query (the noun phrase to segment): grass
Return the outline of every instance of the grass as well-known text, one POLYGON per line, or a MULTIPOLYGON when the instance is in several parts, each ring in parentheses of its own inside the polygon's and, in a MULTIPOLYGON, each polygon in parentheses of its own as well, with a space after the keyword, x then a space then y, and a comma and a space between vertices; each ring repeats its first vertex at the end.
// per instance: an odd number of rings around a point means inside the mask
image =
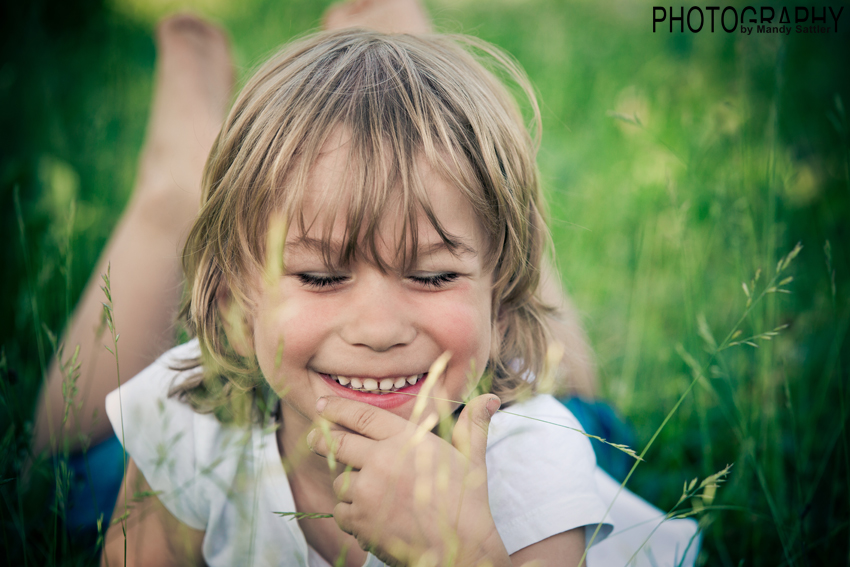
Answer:
MULTIPOLYGON (((539 159, 549 197, 554 237, 563 281, 582 311, 598 360, 601 392, 636 426, 642 463, 627 486, 665 510, 699 502, 704 535, 700 560, 708 566, 846 564, 850 557, 850 441, 847 434, 848 271, 847 220, 850 216, 850 80, 846 75, 848 34, 775 37, 716 34, 652 34, 650 5, 612 2, 564 4, 553 0, 531 0, 521 3, 433 2, 430 7, 440 27, 472 33, 510 50, 528 71, 544 105, 544 140, 539 159), (714 495, 693 478, 708 479, 734 462, 714 495), (799 241, 803 246, 787 266, 781 264, 799 241)), ((0 143, 3 255, 0 315, 0 519, 5 563, 27 565, 91 564, 94 556, 63 530, 63 461, 29 454, 32 409, 54 336, 59 334, 130 191, 143 134, 153 66, 152 24, 165 8, 157 3, 88 1, 72 4, 42 0, 8 7, 0 79, 4 136, 0 143)), ((315 24, 324 6, 307 2, 279 3, 257 0, 236 11, 213 1, 197 9, 220 19, 231 32, 238 63, 244 71, 281 42, 315 24)))

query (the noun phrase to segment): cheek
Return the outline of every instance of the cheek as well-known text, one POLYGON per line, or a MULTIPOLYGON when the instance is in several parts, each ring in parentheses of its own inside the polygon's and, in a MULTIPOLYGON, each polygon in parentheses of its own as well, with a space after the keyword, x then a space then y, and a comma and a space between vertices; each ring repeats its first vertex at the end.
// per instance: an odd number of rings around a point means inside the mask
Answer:
POLYGON ((266 379, 276 391, 281 392, 288 379, 294 380, 304 371, 326 332, 323 322, 328 320, 330 313, 320 305, 311 305, 307 302, 290 300, 278 306, 263 305, 259 307, 254 332, 254 343, 259 364, 266 379))
POLYGON ((452 351, 458 370, 465 376, 473 359, 478 377, 482 374, 489 360, 492 330, 490 316, 490 302, 489 295, 478 297, 482 294, 474 294, 471 301, 457 302, 447 306, 440 311, 440 319, 438 323, 441 330, 441 348, 452 351), (460 368, 461 363, 464 367, 460 368))
POLYGON ((484 345, 489 345, 489 322, 480 317, 479 313, 473 309, 466 309, 454 309, 446 313, 442 323, 445 327, 443 334, 443 341, 455 354, 466 353, 472 357, 484 345))
POLYGON ((267 382, 272 386, 275 391, 280 392, 283 373, 283 361, 285 357, 278 357, 278 353, 283 351, 284 337, 276 323, 273 316, 265 313, 255 319, 254 330, 254 349, 261 370, 267 382), (279 365, 278 360, 282 361, 279 365))

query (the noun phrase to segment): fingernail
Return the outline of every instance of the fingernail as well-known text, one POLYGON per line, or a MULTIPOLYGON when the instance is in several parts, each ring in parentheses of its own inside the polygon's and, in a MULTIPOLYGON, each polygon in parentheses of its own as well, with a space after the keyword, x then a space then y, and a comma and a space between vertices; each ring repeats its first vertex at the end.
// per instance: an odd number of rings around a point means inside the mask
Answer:
POLYGON ((499 398, 495 396, 489 400, 486 404, 486 409, 487 407, 488 412, 491 417, 497 412, 501 405, 501 402, 499 398))
POLYGON ((312 429, 308 434, 306 438, 307 443, 310 448, 312 449, 313 445, 313 441, 317 438, 318 432, 316 429, 312 429))
POLYGON ((321 414, 321 413, 326 406, 328 402, 328 401, 326 397, 322 397, 317 400, 316 407, 316 409, 317 413, 321 414))

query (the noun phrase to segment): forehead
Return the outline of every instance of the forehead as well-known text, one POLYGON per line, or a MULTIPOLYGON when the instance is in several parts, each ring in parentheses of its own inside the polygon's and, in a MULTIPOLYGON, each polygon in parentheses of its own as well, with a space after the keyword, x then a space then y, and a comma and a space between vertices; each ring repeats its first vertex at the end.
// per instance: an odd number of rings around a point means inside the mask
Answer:
POLYGON ((349 135, 339 128, 329 136, 303 176, 305 182, 291 219, 287 242, 292 251, 323 249, 323 253, 345 263, 357 257, 383 264, 410 263, 419 254, 447 250, 455 255, 479 256, 485 253, 486 239, 483 227, 466 194, 443 175, 421 155, 411 160, 397 159, 390 151, 363 165, 349 135))

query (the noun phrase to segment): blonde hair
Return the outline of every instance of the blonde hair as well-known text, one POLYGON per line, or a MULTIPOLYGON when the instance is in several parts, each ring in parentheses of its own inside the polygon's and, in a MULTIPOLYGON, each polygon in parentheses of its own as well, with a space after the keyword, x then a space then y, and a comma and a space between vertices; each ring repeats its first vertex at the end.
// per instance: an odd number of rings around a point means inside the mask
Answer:
POLYGON ((419 174, 423 161, 460 191, 472 206, 490 244, 484 263, 493 273, 493 311, 494 343, 488 369, 492 380, 489 389, 507 404, 536 386, 525 377, 542 372, 548 341, 544 307, 538 295, 543 250, 549 241, 535 159, 539 138, 539 110, 530 83, 516 63, 495 47, 470 37, 389 35, 360 29, 310 35, 289 45, 262 66, 239 94, 213 147, 204 172, 202 208, 185 245, 183 262, 190 293, 180 315, 200 341, 203 376, 183 383, 172 393, 185 397, 198 411, 215 411, 220 420, 241 413, 236 407, 252 406, 267 389, 254 356, 240 356, 230 344, 218 300, 224 289, 241 310, 249 307, 249 275, 264 271, 266 239, 273 215, 282 213, 288 226, 304 229, 305 220, 300 212, 310 170, 329 136, 341 127, 350 137, 348 163, 353 197, 345 211, 331 211, 345 219, 345 237, 341 249, 331 249, 330 231, 324 236, 323 255, 333 265, 345 265, 360 254, 386 269, 374 243, 387 195, 399 191, 405 216, 403 236, 397 251, 405 267, 416 261, 416 220, 422 212, 451 250, 458 246, 435 217, 419 174), (506 77, 521 92, 532 116, 527 129, 517 103, 495 74, 506 77))

